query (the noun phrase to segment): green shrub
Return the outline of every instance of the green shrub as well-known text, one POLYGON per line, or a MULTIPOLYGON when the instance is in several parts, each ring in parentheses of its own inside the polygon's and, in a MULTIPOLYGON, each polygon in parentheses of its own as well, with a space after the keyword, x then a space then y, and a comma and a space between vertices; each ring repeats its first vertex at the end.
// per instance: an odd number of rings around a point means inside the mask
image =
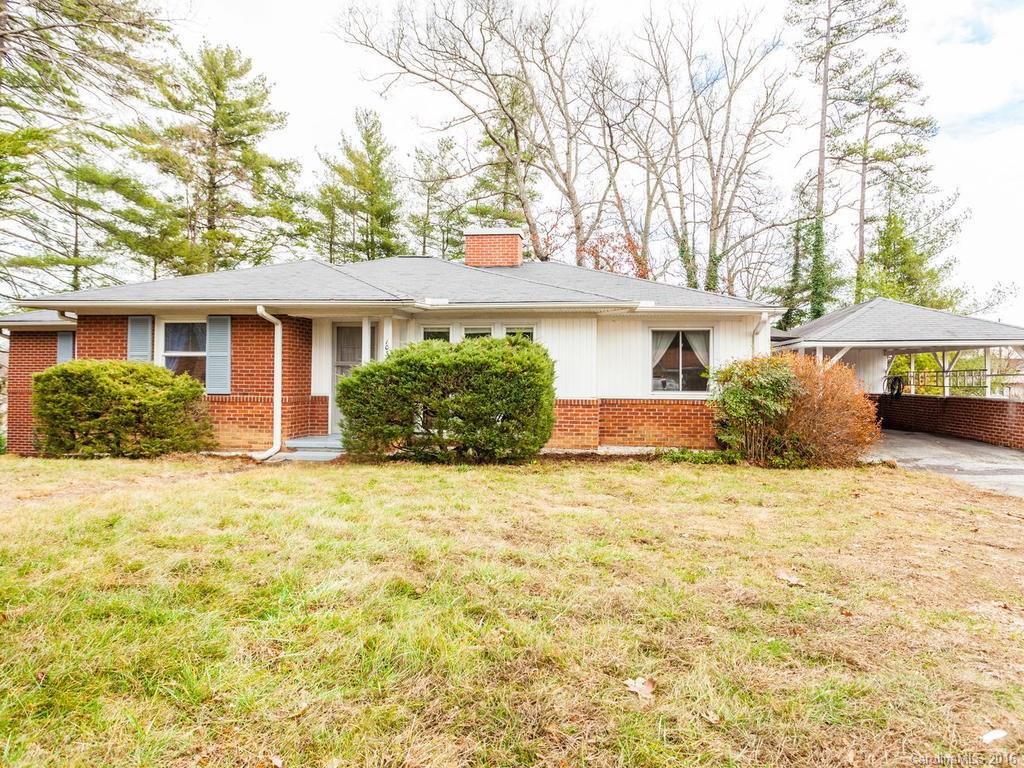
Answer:
POLYGON ((786 353, 737 362, 717 371, 714 377, 716 386, 712 404, 715 414, 719 440, 753 463, 774 467, 836 467, 853 465, 880 434, 874 405, 861 389, 852 369, 840 363, 827 367, 820 364, 811 356, 786 353))
POLYGON ((451 344, 440 341, 426 341, 396 350, 384 360, 363 364, 337 383, 337 401, 342 417, 342 436, 344 448, 355 456, 380 458, 391 455, 440 462, 497 462, 520 461, 536 455, 550 438, 554 420, 554 365, 544 348, 525 338, 514 337, 502 339, 482 338, 451 344))
POLYGON ((757 464, 765 464, 780 451, 785 419, 798 390, 797 378, 783 357, 771 356, 738 361, 716 371, 713 377, 716 387, 711 403, 715 413, 718 439, 728 447, 739 452, 745 459, 757 464))
POLYGON ((663 460, 673 463, 686 463, 700 465, 732 465, 739 464, 742 458, 739 452, 735 450, 697 450, 684 448, 666 451, 660 455, 663 460))
POLYGON ((6 435, 0 433, 0 456, 6 453, 7 444, 6 435))
POLYGON ((89 457, 114 456, 134 458, 151 457, 173 452, 193 452, 213 447, 212 427, 204 405, 204 385, 186 375, 176 376, 166 369, 147 363, 120 361, 75 360, 54 366, 33 376, 33 413, 40 452, 44 455, 89 457))

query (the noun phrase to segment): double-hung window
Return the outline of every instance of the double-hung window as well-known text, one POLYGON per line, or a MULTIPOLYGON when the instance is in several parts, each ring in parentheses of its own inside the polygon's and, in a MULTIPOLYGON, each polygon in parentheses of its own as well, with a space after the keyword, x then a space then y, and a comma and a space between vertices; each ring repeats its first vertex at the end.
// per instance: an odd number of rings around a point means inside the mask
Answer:
POLYGON ((423 330, 423 340, 438 340, 448 342, 451 340, 451 329, 447 326, 439 326, 437 327, 425 327, 423 330))
POLYGON ((708 388, 707 376, 710 357, 710 330, 653 330, 651 342, 651 386, 653 392, 662 392, 697 393, 706 392, 708 388))
POLYGON ((492 337, 492 328, 489 326, 480 326, 478 327, 466 327, 464 330, 464 339, 481 338, 492 337))
POLYGON ((163 347, 165 367, 177 374, 186 373, 205 384, 206 380, 207 348, 207 324, 203 322, 164 322, 164 332, 163 347))
POLYGON ((505 330, 505 336, 520 336, 528 339, 532 341, 535 337, 534 332, 534 328, 531 326, 508 326, 505 330))

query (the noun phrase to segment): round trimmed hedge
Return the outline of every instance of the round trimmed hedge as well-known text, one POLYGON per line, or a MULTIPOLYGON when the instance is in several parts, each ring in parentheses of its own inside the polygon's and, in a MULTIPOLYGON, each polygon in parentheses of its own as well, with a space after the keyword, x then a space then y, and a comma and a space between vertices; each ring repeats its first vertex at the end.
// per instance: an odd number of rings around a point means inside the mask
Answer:
POLYGON ((206 410, 202 383, 186 375, 176 375, 164 368, 149 363, 121 361, 75 360, 54 366, 33 376, 33 413, 39 450, 45 456, 75 456, 85 458, 105 456, 136 458, 152 457, 175 452, 195 452, 213 447, 212 426, 206 410))
POLYGON ((338 382, 337 401, 341 415, 342 438, 345 449, 357 457, 380 458, 389 456, 406 457, 424 461, 482 463, 522 461, 536 455, 550 438, 554 422, 554 365, 545 348, 523 337, 469 339, 456 344, 439 341, 420 342, 394 351, 385 360, 366 363, 338 382))

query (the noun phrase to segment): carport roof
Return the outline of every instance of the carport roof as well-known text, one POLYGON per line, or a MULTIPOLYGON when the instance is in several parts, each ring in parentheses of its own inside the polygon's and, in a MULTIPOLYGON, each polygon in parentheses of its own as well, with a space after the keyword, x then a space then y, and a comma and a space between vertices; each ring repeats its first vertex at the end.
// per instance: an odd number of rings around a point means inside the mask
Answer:
POLYGON ((791 330, 793 338, 780 341, 778 346, 876 346, 892 348, 907 348, 925 346, 996 346, 1024 344, 1024 328, 919 306, 886 298, 876 298, 869 301, 836 311, 791 330))

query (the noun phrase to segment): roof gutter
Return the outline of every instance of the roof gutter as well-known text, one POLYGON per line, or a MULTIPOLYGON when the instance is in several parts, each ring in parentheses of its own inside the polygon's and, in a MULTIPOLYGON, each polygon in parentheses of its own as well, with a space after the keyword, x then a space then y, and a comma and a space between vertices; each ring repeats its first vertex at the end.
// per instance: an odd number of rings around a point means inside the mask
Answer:
POLYGON ((283 325, 280 319, 268 313, 262 304, 256 306, 256 313, 261 317, 274 325, 273 399, 273 442, 270 448, 262 452, 251 454, 252 458, 258 461, 265 461, 280 452, 282 445, 282 410, 283 388, 283 325))

